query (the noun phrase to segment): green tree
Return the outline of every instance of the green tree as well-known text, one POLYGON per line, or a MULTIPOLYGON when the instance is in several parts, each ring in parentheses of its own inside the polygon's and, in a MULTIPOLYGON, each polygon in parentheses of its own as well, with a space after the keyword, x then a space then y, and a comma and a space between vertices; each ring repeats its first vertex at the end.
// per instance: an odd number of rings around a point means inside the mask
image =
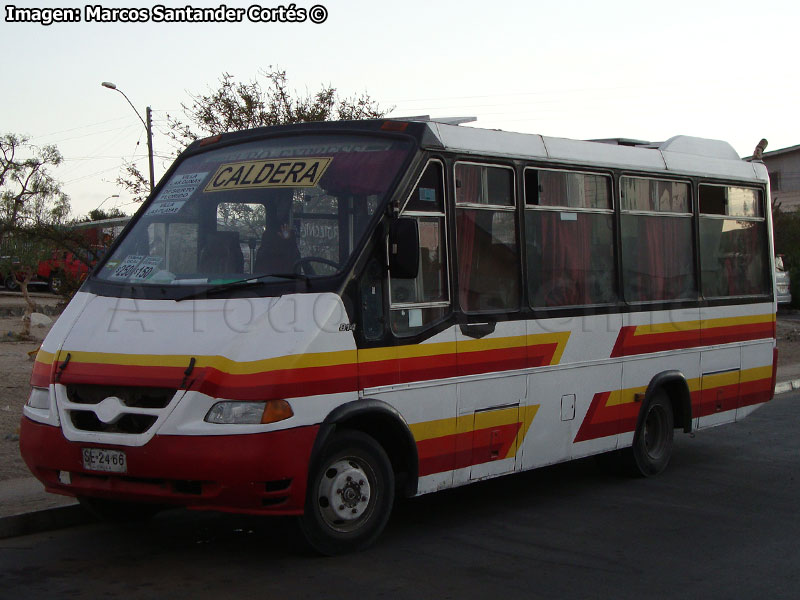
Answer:
POLYGON ((0 139, 0 248, 8 234, 18 228, 44 223, 62 222, 68 217, 70 208, 69 199, 60 189, 60 183, 53 178, 49 170, 61 164, 63 159, 57 148, 51 145, 40 147, 31 144, 28 137, 14 134, 5 134, 0 139))
POLYGON ((62 156, 55 146, 39 147, 31 143, 28 137, 10 133, 0 136, 0 255, 5 256, 2 272, 10 274, 6 279, 7 285, 20 287, 26 302, 26 312, 23 318, 22 336, 28 336, 30 332, 30 315, 36 308, 28 292, 28 285, 34 276, 39 262, 51 249, 50 245, 36 234, 41 228, 53 227, 67 220, 70 210, 69 197, 60 189, 60 183, 51 175, 51 169, 62 163, 62 156))
MULTIPOLYGON (((286 72, 278 68, 269 67, 260 71, 256 78, 248 82, 237 82, 232 74, 223 73, 216 89, 209 88, 206 93, 189 94, 190 103, 180 103, 184 117, 168 116, 169 138, 175 142, 177 152, 197 139, 222 133, 266 126, 304 122, 381 118, 386 112, 366 93, 356 96, 341 97, 334 86, 322 84, 317 92, 301 94, 289 89, 286 72)), ((117 182, 127 190, 137 202, 144 200, 150 192, 148 180, 133 163, 127 163, 117 182)))
POLYGON ((100 208, 93 209, 84 217, 78 220, 78 222, 86 222, 99 221, 114 218, 119 218, 128 216, 121 210, 115 207, 107 210, 100 208))

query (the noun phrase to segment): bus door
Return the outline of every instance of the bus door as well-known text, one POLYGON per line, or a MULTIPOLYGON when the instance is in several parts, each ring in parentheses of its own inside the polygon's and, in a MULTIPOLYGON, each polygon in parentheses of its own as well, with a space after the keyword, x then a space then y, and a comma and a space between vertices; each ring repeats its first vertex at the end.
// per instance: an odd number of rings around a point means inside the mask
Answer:
POLYGON ((526 374, 508 375, 506 371, 524 366, 525 357, 524 332, 525 321, 496 324, 494 334, 478 339, 471 337, 475 330, 490 328, 489 324, 462 325, 456 332, 457 341, 459 382, 458 387, 458 417, 459 431, 467 434, 459 437, 460 446, 456 454, 465 458, 461 464, 471 469, 457 471, 455 483, 482 478, 515 470, 518 434, 524 420, 521 416, 520 407, 525 405, 526 393, 526 374))

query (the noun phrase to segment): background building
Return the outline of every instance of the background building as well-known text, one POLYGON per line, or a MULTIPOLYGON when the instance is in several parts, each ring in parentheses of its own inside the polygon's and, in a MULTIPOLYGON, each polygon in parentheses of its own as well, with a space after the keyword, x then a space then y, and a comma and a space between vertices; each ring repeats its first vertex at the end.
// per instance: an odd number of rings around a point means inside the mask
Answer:
POLYGON ((771 182, 772 201, 780 202, 781 210, 786 211, 800 210, 800 144, 795 146, 763 153, 763 161, 768 169, 771 182))

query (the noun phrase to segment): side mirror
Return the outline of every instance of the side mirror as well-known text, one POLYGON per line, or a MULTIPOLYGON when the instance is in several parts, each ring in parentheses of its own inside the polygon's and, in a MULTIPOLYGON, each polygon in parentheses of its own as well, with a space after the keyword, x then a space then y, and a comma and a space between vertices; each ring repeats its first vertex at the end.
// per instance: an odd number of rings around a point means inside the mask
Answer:
POLYGON ((398 279, 412 279, 418 277, 420 248, 419 243, 419 233, 417 221, 411 218, 398 218, 391 223, 389 233, 389 269, 392 277, 398 279))

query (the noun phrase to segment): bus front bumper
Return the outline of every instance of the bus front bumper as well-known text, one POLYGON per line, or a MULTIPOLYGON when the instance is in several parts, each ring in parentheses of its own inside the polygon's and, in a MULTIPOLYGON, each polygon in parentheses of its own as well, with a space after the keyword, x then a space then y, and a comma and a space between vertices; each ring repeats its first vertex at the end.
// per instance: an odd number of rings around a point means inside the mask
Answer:
POLYGON ((257 434, 214 436, 155 436, 142 447, 114 446, 72 442, 64 437, 60 428, 35 422, 23 416, 20 434, 20 449, 23 458, 34 475, 44 484, 47 491, 58 494, 180 506, 196 509, 271 515, 297 515, 303 513, 309 460, 319 427, 311 426, 257 434), (126 467, 125 473, 86 470, 83 463, 83 450, 87 448, 101 448, 124 452, 126 467))

